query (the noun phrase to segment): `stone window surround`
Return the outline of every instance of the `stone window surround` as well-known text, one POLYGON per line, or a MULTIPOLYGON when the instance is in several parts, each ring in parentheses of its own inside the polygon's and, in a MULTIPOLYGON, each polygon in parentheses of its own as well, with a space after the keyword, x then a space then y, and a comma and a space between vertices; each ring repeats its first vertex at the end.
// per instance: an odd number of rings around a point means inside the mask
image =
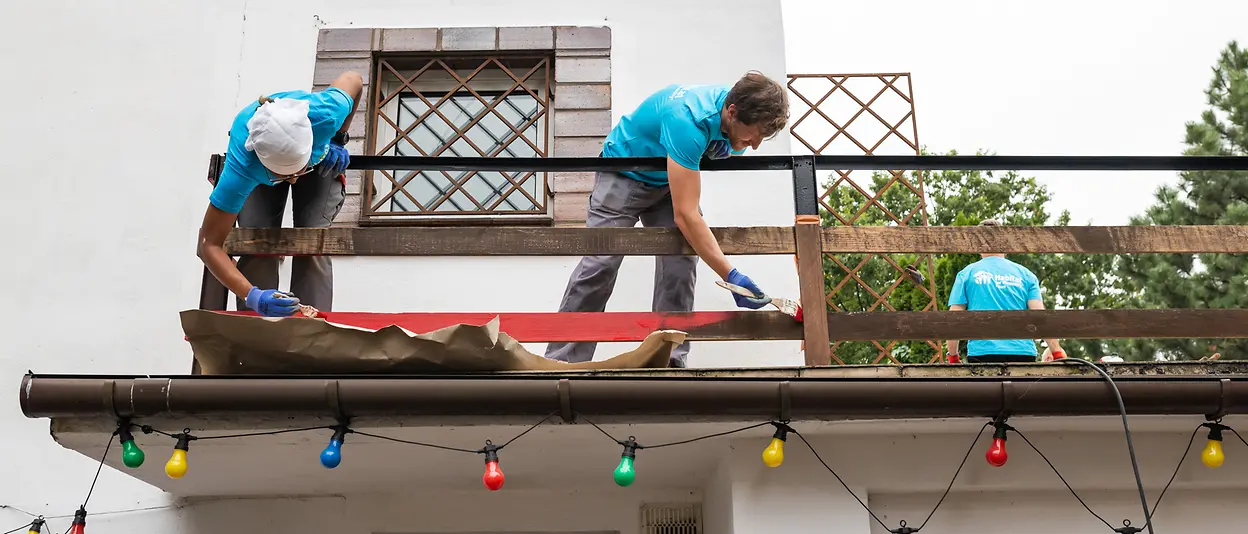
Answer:
MULTIPOLYGON (((547 152, 549 157, 593 157, 599 154, 603 142, 611 127, 611 31, 609 27, 563 26, 531 27, 377 28, 326 28, 319 31, 312 90, 324 90, 342 71, 355 70, 364 76, 364 94, 369 95, 374 55, 393 53, 532 51, 554 52, 551 105, 549 109, 552 135, 547 152)), ((558 172, 548 174, 548 210, 555 226, 580 226, 584 224, 593 178, 593 172, 558 172)), ((347 198, 333 226, 358 226, 362 213, 362 171, 348 171, 347 198)), ((349 150, 353 154, 363 154, 365 134, 371 129, 369 107, 362 101, 351 124, 349 150)), ((496 216, 504 224, 505 216, 496 216)), ((407 224, 424 225, 420 221, 407 224)))

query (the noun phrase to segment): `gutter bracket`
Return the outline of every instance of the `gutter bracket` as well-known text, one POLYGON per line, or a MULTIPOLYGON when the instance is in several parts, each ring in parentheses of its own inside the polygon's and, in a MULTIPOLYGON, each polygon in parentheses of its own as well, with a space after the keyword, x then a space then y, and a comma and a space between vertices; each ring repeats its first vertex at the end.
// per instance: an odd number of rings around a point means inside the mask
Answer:
POLYGON ((325 389, 327 403, 337 421, 343 421, 346 417, 341 407, 340 401, 339 380, 328 380, 325 389))
POLYGON ((1001 382, 1002 396, 1002 403, 1000 412, 996 416, 995 420, 1000 421, 1004 421, 1014 414, 1014 403, 1016 396, 1016 390, 1012 381, 1007 380, 1001 382))
POLYGON ((105 380, 102 385, 101 400, 103 404, 112 414, 115 419, 120 419, 121 415, 115 404, 115 392, 116 380, 105 380))
POLYGON ((560 415, 565 423, 573 423, 575 419, 575 415, 572 409, 570 394, 570 381, 564 377, 557 382, 557 392, 559 400, 559 405, 560 415))
POLYGON ((791 420, 791 406, 790 385, 790 381, 781 381, 778 386, 779 400, 780 408, 779 412, 780 418, 780 422, 787 423, 791 420))
POLYGON ((1220 387, 1218 407, 1216 411, 1205 416, 1208 421, 1216 421, 1220 420, 1228 414, 1226 407, 1229 403, 1228 397, 1230 393, 1229 387, 1231 383, 1230 379, 1223 378, 1219 380, 1219 389, 1220 387))

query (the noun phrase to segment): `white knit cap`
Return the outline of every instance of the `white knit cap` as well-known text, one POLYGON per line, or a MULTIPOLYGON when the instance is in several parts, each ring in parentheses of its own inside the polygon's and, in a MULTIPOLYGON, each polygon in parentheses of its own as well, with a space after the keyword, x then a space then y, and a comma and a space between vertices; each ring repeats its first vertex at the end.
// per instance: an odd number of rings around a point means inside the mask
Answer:
POLYGON ((254 151, 264 166, 272 172, 279 175, 291 175, 305 169, 311 157, 313 138, 312 128, 308 116, 309 102, 305 100, 282 98, 261 105, 247 124, 249 135, 244 147, 248 150, 254 151))

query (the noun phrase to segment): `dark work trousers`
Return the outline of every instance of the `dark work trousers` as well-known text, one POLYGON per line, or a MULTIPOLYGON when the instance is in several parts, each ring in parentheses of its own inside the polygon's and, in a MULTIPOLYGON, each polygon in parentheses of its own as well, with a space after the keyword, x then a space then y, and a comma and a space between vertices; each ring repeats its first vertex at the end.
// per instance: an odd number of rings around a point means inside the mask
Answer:
POLYGON ((1037 357, 1033 355, 992 354, 992 355, 967 356, 967 363, 1036 363, 1037 357))
MULTIPOLYGON (((299 228, 328 228, 341 209, 345 199, 345 182, 338 176, 333 176, 318 167, 315 171, 297 179, 294 185, 284 182, 272 186, 262 185, 255 187, 246 200, 238 216, 238 227, 280 228, 284 216, 287 196, 293 197, 293 226, 299 228)), ((332 311, 333 289, 332 261, 329 256, 293 256, 289 289, 302 303, 324 311, 332 311)), ((279 289, 278 256, 241 256, 237 263, 239 270, 252 284, 261 289, 279 289)), ((239 311, 248 309, 244 300, 236 298, 239 311)))
MULTIPOLYGON (((586 223, 588 227, 634 227, 639 220, 646 227, 676 227, 670 189, 666 186, 652 186, 613 172, 597 172, 590 198, 586 223)), ((570 278, 560 305, 559 312, 603 312, 611 295, 623 260, 623 256, 588 256, 581 259, 570 278)), ((656 256, 652 306, 653 312, 688 312, 693 311, 697 256, 656 256)), ((597 344, 593 342, 548 343, 545 358, 574 363, 592 361, 597 344)), ((670 367, 685 367, 689 345, 687 341, 672 350, 670 367)))

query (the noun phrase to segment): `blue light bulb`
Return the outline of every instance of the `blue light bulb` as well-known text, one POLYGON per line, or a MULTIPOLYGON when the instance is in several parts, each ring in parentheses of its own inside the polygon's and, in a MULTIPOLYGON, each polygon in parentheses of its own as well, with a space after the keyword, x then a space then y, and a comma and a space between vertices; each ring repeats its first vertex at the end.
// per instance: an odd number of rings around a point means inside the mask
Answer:
POLYGON ((325 467, 331 469, 337 467, 340 463, 342 458, 341 449, 342 441, 338 439, 331 439, 327 447, 321 452, 320 457, 321 464, 325 467))

